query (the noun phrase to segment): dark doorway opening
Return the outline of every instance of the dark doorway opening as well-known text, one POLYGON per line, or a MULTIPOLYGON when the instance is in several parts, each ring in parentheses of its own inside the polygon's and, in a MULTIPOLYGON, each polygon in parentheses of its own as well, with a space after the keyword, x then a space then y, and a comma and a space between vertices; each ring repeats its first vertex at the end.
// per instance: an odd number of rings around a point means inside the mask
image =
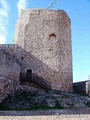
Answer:
POLYGON ((26 74, 27 78, 27 82, 28 81, 32 80, 32 70, 30 69, 27 70, 27 76, 26 74))

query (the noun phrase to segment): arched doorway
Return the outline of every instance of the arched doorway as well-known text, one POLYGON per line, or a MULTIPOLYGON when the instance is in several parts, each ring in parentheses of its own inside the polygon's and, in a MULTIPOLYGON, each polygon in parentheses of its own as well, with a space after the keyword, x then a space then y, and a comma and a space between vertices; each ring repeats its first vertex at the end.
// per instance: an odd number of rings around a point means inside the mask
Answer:
POLYGON ((32 71, 33 70, 29 69, 27 71, 27 81, 32 80, 32 71))

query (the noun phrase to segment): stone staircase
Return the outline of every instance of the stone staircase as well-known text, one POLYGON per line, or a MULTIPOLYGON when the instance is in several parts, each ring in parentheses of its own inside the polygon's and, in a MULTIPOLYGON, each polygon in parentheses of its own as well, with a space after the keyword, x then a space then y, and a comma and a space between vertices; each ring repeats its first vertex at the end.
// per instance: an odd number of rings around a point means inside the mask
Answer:
POLYGON ((26 82, 30 83, 30 82, 35 84, 39 86, 44 89, 49 90, 51 90, 51 85, 48 81, 41 77, 33 73, 32 76, 30 76, 25 73, 20 73, 20 81, 22 82, 26 82))

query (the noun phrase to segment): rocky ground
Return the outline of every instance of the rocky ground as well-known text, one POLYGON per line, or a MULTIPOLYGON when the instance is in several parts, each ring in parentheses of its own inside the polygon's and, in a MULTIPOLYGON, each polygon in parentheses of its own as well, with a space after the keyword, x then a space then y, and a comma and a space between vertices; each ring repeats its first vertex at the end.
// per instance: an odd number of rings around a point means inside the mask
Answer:
POLYGON ((46 91, 42 90, 38 91, 26 92, 22 90, 19 90, 17 91, 13 94, 9 95, 0 105, 0 109, 3 110, 31 110, 44 109, 48 110, 46 109, 61 109, 68 108, 66 109, 75 108, 89 108, 90 106, 90 97, 79 94, 74 93, 70 92, 53 91, 46 91))

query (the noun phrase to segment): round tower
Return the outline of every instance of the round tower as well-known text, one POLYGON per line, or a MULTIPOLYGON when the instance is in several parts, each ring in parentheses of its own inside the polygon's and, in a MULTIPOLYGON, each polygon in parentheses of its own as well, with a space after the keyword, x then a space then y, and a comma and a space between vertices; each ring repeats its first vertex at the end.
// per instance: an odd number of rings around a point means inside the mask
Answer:
POLYGON ((31 69, 34 77, 38 76, 40 77, 38 80, 38 82, 41 77, 42 80, 42 78, 51 84, 51 89, 53 90, 72 91, 72 56, 71 39, 71 35, 70 20, 66 12, 65 12, 61 10, 49 10, 38 9, 34 10, 22 10, 21 13, 20 17, 19 17, 17 22, 14 40, 14 43, 18 45, 21 49, 23 52, 24 50, 26 55, 22 55, 24 59, 23 68, 26 72, 29 69, 31 69))

